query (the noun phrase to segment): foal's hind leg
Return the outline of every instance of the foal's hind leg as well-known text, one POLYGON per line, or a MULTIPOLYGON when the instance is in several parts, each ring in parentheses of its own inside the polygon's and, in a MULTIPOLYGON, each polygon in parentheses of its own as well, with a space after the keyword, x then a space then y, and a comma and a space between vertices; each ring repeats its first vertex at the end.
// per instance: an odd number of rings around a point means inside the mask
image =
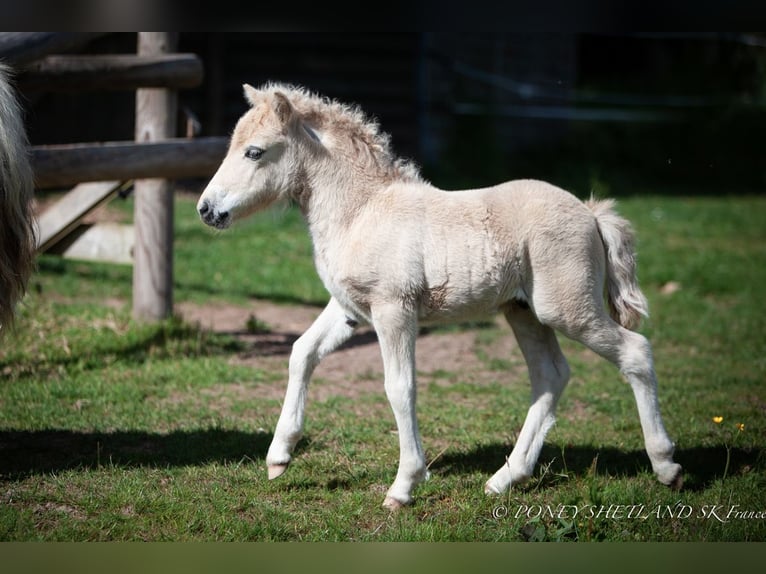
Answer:
POLYGON ((291 453, 302 435, 307 388, 311 374, 324 356, 332 352, 352 336, 356 323, 348 318, 345 311, 337 301, 333 298, 308 330, 294 343, 289 362, 289 378, 283 406, 266 459, 269 479, 274 479, 284 473, 291 459, 291 453))
POLYGON ((681 486, 682 478, 682 467, 673 461, 674 446, 665 429, 660 412, 657 391, 657 384, 650 344, 644 336, 624 328, 603 313, 598 318, 573 330, 569 329, 569 336, 580 341, 597 353, 615 364, 632 388, 636 401, 646 449, 656 476, 661 483, 677 488, 681 486))
POLYGON ((531 311, 517 306, 512 306, 506 310, 505 315, 513 330, 528 367, 532 391, 531 405, 515 446, 505 464, 486 483, 484 491, 488 494, 505 492, 512 484, 523 482, 531 476, 547 433, 555 421, 555 407, 569 379, 569 367, 561 351, 554 332, 551 328, 542 325, 531 311))

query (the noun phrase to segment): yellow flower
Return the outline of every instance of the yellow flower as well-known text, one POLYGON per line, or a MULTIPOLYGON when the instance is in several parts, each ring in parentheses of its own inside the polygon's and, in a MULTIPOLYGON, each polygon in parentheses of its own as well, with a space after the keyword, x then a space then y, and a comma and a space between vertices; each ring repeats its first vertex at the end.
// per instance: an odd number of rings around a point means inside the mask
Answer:
POLYGON ((738 423, 736 426, 740 432, 744 431, 745 427, 744 423, 738 423))
POLYGON ((719 424, 723 421, 723 417, 721 416, 716 416, 712 418, 712 419, 714 423, 719 424))

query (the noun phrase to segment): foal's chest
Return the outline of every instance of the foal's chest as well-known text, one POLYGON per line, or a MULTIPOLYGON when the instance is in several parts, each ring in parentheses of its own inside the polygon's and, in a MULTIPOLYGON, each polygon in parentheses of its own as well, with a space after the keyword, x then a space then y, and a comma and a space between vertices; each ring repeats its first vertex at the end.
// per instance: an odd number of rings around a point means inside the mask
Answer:
POLYGON ((370 298, 373 286, 350 274, 342 271, 337 264, 333 265, 332 255, 324 251, 316 250, 314 257, 315 265, 319 276, 325 287, 332 297, 355 319, 370 323, 370 298))

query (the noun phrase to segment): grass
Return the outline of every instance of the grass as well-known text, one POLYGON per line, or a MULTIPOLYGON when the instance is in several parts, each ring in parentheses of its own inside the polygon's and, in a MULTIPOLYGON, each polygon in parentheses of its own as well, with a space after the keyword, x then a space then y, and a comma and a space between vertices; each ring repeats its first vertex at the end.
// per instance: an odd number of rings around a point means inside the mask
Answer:
MULTIPOLYGON (((507 456, 528 406, 528 386, 521 381, 469 385, 448 370, 420 378, 419 419, 433 478, 417 489, 415 506, 393 515, 378 506, 395 473, 398 451, 393 418, 382 393, 310 402, 306 430, 293 465, 279 482, 265 480, 264 458, 280 408, 279 400, 252 398, 248 390, 284 384, 285 371, 238 366, 230 360, 245 349, 237 338, 208 332, 174 319, 155 325, 139 325, 130 320, 130 268, 42 258, 16 332, 3 341, 0 358, 0 541, 187 540, 519 541, 526 540, 597 541, 745 541, 766 539, 766 462, 764 458, 766 395, 766 322, 760 290, 766 279, 766 197, 683 197, 635 196, 621 200, 620 211, 634 222, 640 238, 640 276, 653 313, 643 330, 653 343, 665 423, 678 444, 677 459, 686 469, 686 487, 677 493, 655 482, 644 451, 630 388, 619 382, 615 369, 575 343, 561 341, 574 372, 532 481, 500 498, 485 498, 481 486, 507 456)), ((297 213, 291 209, 265 213, 222 235, 213 235, 196 221, 192 200, 179 196, 176 212, 176 300, 211 305, 220 302, 245 303, 253 297, 322 304, 327 297, 312 268, 310 243, 297 213)), ((481 324, 476 351, 490 369, 520 368, 518 350, 505 360, 490 359, 482 349, 499 335, 496 326, 481 324)), ((130 213, 130 201, 116 208, 130 213)))

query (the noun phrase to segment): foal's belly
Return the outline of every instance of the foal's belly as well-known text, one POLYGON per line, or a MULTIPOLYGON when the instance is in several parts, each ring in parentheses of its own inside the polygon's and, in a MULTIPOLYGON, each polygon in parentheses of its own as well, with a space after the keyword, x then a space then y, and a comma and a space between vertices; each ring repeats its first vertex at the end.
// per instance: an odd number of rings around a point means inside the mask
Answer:
POLYGON ((523 291, 505 280, 497 283, 480 286, 474 285, 472 289, 461 289, 451 288, 449 283, 426 289, 419 303, 418 313, 419 321, 423 325, 449 323, 487 319, 498 313, 502 307, 511 301, 527 301, 523 291))

